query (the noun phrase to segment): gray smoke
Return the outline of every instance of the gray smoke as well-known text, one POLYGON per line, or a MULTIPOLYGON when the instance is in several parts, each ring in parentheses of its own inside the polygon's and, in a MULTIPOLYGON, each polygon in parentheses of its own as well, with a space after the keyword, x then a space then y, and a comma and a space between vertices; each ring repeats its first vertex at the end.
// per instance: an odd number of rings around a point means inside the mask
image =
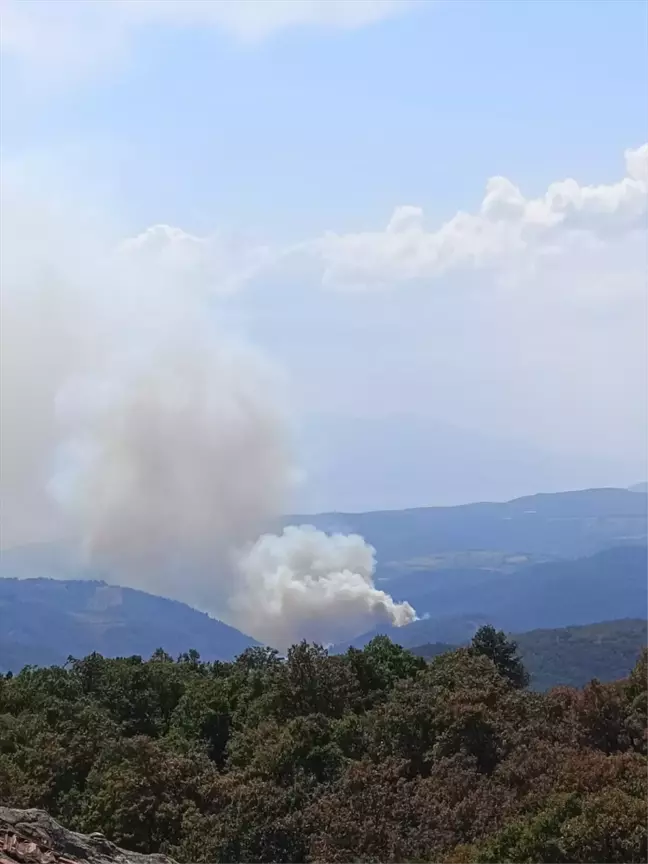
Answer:
POLYGON ((411 606, 397 604, 373 586, 373 552, 360 537, 327 536, 305 527, 289 529, 280 537, 265 533, 289 504, 293 472, 280 377, 265 358, 219 328, 213 300, 224 283, 231 292, 232 279, 184 280, 182 267, 159 268, 132 254, 141 243, 101 244, 84 232, 68 211, 44 214, 38 202, 25 198, 23 185, 3 187, 2 347, 1 476, 3 544, 32 541, 65 532, 80 540, 85 562, 103 571, 107 579, 189 602, 281 647, 301 637, 330 641, 346 638, 380 621, 403 624, 415 617, 411 606))

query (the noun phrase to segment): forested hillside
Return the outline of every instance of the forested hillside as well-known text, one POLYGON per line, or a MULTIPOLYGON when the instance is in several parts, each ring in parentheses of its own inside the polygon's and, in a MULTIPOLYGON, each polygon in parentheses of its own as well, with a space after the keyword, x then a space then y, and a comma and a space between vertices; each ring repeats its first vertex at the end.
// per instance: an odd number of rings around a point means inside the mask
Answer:
POLYGON ((646 580, 648 553, 645 545, 628 545, 603 550, 592 556, 525 566, 509 573, 491 570, 415 571, 389 581, 382 586, 397 600, 408 599, 421 618, 403 627, 378 627, 352 640, 351 645, 360 647, 382 632, 404 647, 410 648, 437 641, 460 643, 469 639, 481 624, 490 623, 509 632, 520 632, 543 628, 559 628, 637 616, 647 609, 648 587, 646 580))
MULTIPOLYGON (((532 631, 513 635, 523 662, 530 675, 530 685, 533 689, 545 690, 558 685, 582 686, 595 678, 602 682, 612 681, 627 676, 635 664, 647 641, 647 622, 644 618, 599 622, 591 625, 532 631)), ((417 656, 430 658, 448 650, 453 650, 459 646, 442 643, 429 643, 412 649, 417 656)))
POLYGON ((581 686, 594 678, 603 681, 611 681, 624 677, 629 673, 646 644, 647 622, 643 619, 630 619, 552 630, 536 630, 514 636, 524 663, 530 674, 534 687, 543 690, 558 684, 581 686))
POLYGON ((133 589, 110 585, 100 581, 45 579, 22 579, 0 578, 0 672, 17 672, 26 664, 47 666, 64 663, 69 655, 82 656, 97 651, 107 656, 141 655, 149 656, 161 645, 175 656, 193 647, 206 659, 231 660, 247 648, 259 643, 237 630, 187 605, 133 589))
MULTIPOLYGON (((603 550, 589 557, 527 565, 512 560, 512 555, 496 564, 491 555, 468 553, 474 565, 481 556, 481 567, 434 568, 411 567, 381 583, 397 601, 408 600, 419 613, 419 620, 401 628, 381 626, 331 650, 344 651, 351 645, 360 648, 382 632, 407 649, 438 642, 458 645, 468 642, 478 627, 488 622, 516 635, 534 677, 544 688, 557 682, 578 684, 595 677, 613 678, 625 673, 626 656, 620 665, 605 666, 614 641, 612 633, 576 660, 579 642, 564 635, 553 640, 553 636, 521 636, 529 630, 558 630, 605 620, 634 617, 648 602, 646 575, 648 563, 646 546, 633 544, 603 550), (565 662, 581 667, 565 677, 565 662)), ((63 663, 68 655, 83 656, 94 651, 110 656, 137 654, 148 657, 159 645, 175 657, 193 646, 206 660, 231 660, 248 647, 258 644, 245 634, 182 603, 99 581, 50 579, 0 578, 0 611, 4 624, 0 634, 0 672, 17 671, 26 664, 49 665, 63 663)), ((48 564, 47 550, 34 547, 31 555, 4 552, 2 572, 31 572, 48 564), (19 563, 28 563, 27 571, 20 571, 19 563)))
POLYGON ((525 690, 527 676, 511 642, 491 628, 482 628, 469 647, 441 655, 429 663, 380 637, 362 649, 335 656, 305 643, 293 647, 284 661, 269 649, 251 648, 232 663, 203 663, 194 652, 174 660, 160 651, 147 662, 137 657, 107 660, 96 654, 50 669, 28 669, 0 679, 0 799, 9 806, 43 808, 69 828, 86 832, 99 831, 125 848, 145 852, 166 851, 181 862, 419 861, 440 862, 644 862, 646 855, 646 654, 629 677, 613 684, 591 684, 580 690, 561 687, 542 695, 525 690))
MULTIPOLYGON (((409 567, 400 572, 391 567, 392 578, 376 583, 398 601, 409 601, 416 610, 420 619, 404 627, 379 626, 334 649, 343 652, 351 645, 361 647, 381 632, 408 649, 439 641, 454 644, 466 643, 481 624, 490 623, 514 634, 540 628, 557 628, 636 616, 648 603, 646 576, 648 561, 645 545, 630 545, 607 549, 589 557, 530 565, 515 563, 515 555, 496 564, 492 557, 470 553, 474 564, 479 557, 483 566, 431 569, 409 567)), ((5 623, 0 632, 0 672, 17 671, 27 664, 49 665, 63 663, 68 655, 83 656, 94 651, 110 656, 137 654, 148 657, 159 645, 174 656, 195 647, 206 660, 231 660, 248 647, 257 644, 251 637, 182 603, 98 581, 52 579, 0 578, 0 615, 5 623)), ((15 554, 5 557, 5 566, 11 573, 26 558, 15 554)), ((37 555, 38 566, 44 566, 46 557, 37 555)))

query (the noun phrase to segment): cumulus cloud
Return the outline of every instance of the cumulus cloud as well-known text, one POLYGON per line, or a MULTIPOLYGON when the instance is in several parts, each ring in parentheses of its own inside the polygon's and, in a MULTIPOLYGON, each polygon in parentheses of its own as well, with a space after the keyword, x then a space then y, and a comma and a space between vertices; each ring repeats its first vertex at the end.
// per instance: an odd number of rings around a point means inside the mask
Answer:
POLYGON ((518 186, 505 177, 490 177, 477 213, 458 212, 435 230, 426 227, 423 207, 408 205, 397 206, 384 230, 339 234, 332 232, 284 247, 256 244, 220 233, 198 237, 170 225, 155 225, 122 242, 118 252, 143 278, 160 283, 182 280, 185 287, 225 294, 244 288, 248 283, 299 271, 299 264, 306 264, 309 281, 314 273, 324 287, 342 289, 396 288, 411 283, 433 283, 452 274, 490 273, 503 284, 522 280, 532 287, 541 268, 560 269, 572 274, 575 264, 590 273, 589 261, 597 259, 627 272, 629 246, 641 255, 648 223, 648 144, 624 152, 626 176, 614 184, 580 186, 573 178, 551 184, 543 196, 526 199, 518 186))
POLYGON ((231 292, 254 280, 289 273, 300 262, 328 288, 371 290, 434 282, 454 274, 490 274, 501 284, 523 283, 532 287, 542 270, 573 272, 575 261, 588 270, 588 261, 606 259, 606 273, 611 265, 627 270, 629 247, 639 263, 648 221, 648 143, 625 152, 625 177, 609 185, 581 185, 572 179, 552 183, 541 197, 527 198, 511 180, 502 176, 489 178, 479 209, 474 213, 458 212, 435 230, 426 227, 423 207, 408 205, 397 206, 384 230, 339 234, 332 232, 284 248, 250 244, 220 235, 193 237, 178 227, 155 225, 123 244, 122 251, 146 272, 160 279, 181 277, 189 284, 231 292))
POLYGON ((116 250, 117 256, 130 267, 137 272, 140 278, 154 281, 158 284, 165 283, 177 284, 180 280, 185 291, 193 290, 203 294, 228 294, 238 289, 255 276, 271 268, 277 253, 267 246, 255 246, 235 238, 218 235, 200 237, 192 235, 179 228, 161 224, 152 226, 134 237, 125 239, 116 250))
POLYGON ((358 535, 326 534, 309 525, 287 527, 281 536, 264 535, 241 557, 240 564, 244 579, 231 603, 235 618, 244 622, 267 643, 283 648, 303 639, 314 639, 324 643, 343 641, 358 632, 358 624, 362 622, 365 630, 378 623, 401 626, 415 620, 415 612, 408 602, 395 603, 389 595, 374 586, 375 550, 358 535))
POLYGON ((645 461, 646 294, 645 289, 647 145, 625 151, 625 175, 615 183, 583 186, 571 180, 551 184, 542 196, 528 199, 510 179, 491 178, 479 206, 471 213, 458 213, 436 229, 426 226, 422 207, 398 206, 384 231, 319 236, 284 248, 234 242, 223 234, 191 238, 181 230, 157 226, 125 244, 132 260, 138 259, 142 281, 160 286, 168 273, 200 293, 215 285, 230 298, 231 309, 243 308, 251 315, 256 331, 291 368, 292 381, 311 410, 363 414, 398 409, 406 413, 438 412, 438 418, 470 429, 476 425, 494 435, 518 438, 562 457, 628 461, 620 476, 641 475, 645 461), (430 389, 435 393, 430 405, 420 395, 430 389))
POLYGON ((146 26, 211 29, 218 30, 239 41, 254 42, 268 38, 283 30, 308 27, 335 29, 354 29, 405 13, 419 4, 419 0, 82 0, 3 0, 0 45, 5 54, 17 58, 30 72, 78 76, 102 65, 109 65, 123 58, 132 39, 146 26))
POLYGON ((432 280, 449 273, 464 270, 494 270, 509 274, 520 268, 527 274, 543 257, 561 255, 574 247, 600 247, 646 228, 648 193, 648 144, 625 152, 626 176, 617 183, 597 186, 580 186, 573 178, 551 184, 542 197, 527 199, 513 182, 503 177, 494 177, 487 182, 485 195, 477 213, 459 212, 435 231, 425 229, 423 209, 411 206, 398 206, 385 230, 341 235, 331 233, 307 245, 309 252, 320 257, 324 268, 323 281, 326 286, 358 288, 386 287, 414 281, 432 280))

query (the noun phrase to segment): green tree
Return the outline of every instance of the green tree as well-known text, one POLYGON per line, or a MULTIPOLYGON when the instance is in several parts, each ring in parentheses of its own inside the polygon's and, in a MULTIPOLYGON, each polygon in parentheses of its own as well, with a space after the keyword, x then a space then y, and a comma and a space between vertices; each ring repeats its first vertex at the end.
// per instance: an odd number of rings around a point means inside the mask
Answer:
POLYGON ((517 644, 512 640, 508 639, 504 631, 498 631, 490 625, 486 625, 479 628, 472 639, 471 650, 474 654, 486 656, 492 660, 500 674, 504 677, 516 688, 523 688, 529 685, 529 676, 522 662, 517 653, 517 644))
POLYGON ((636 862, 646 858, 646 657, 626 680, 604 685, 595 681, 581 689, 562 687, 543 694, 525 689, 514 646, 492 628, 480 631, 471 647, 446 652, 425 663, 381 636, 360 651, 330 657, 322 647, 300 643, 283 659, 270 649, 252 649, 232 663, 205 663, 191 650, 175 660, 160 649, 147 661, 139 657, 108 659, 96 654, 49 669, 27 668, 12 678, 0 678, 0 800, 7 805, 44 808, 73 830, 100 831, 127 848, 143 852, 168 852, 181 862, 415 861, 636 862))

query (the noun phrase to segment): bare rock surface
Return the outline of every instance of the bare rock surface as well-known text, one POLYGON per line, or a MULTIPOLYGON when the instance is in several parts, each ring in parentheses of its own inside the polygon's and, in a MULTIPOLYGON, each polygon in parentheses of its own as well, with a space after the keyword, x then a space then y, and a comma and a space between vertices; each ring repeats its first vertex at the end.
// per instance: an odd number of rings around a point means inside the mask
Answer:
POLYGON ((83 864, 175 864, 174 860, 163 855, 145 855, 121 849, 98 833, 84 835, 65 829, 44 811, 35 809, 14 809, 0 806, 0 864, 83 864))

